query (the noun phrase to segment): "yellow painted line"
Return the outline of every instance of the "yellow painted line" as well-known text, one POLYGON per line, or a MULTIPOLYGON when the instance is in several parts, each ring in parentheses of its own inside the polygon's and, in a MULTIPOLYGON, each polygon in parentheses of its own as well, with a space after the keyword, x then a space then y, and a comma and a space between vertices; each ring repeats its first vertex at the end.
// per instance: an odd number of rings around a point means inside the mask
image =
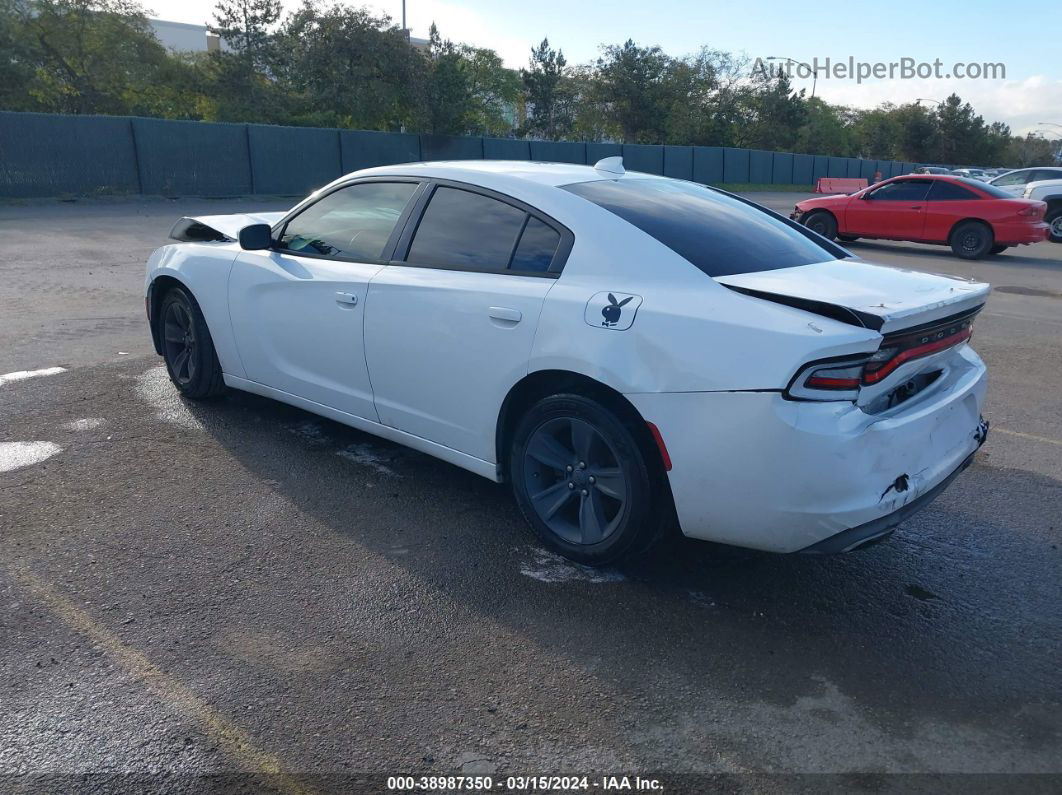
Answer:
POLYGON ((1027 433, 1019 432, 993 426, 990 432, 997 432, 1021 438, 1044 443, 1062 446, 1062 440, 1059 440, 1027 433))
POLYGON ((218 744, 227 754, 247 768, 249 772, 256 772, 270 781, 276 789, 295 795, 308 795, 313 792, 286 772, 277 757, 257 746, 250 734, 214 708, 177 679, 160 669, 146 655, 123 642, 118 636, 98 623, 87 613, 58 592, 50 585, 23 567, 18 567, 13 570, 16 579, 57 614, 62 621, 106 650, 129 673, 156 691, 168 704, 199 723, 205 734, 218 744))

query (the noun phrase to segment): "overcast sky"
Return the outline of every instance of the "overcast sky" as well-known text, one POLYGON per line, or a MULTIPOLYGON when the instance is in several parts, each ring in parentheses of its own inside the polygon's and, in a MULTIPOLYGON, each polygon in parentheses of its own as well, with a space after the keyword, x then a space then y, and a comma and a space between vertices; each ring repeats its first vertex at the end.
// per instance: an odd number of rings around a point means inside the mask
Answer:
MULTIPOLYGON (((955 91, 989 121, 1005 121, 1019 134, 1034 130, 1062 132, 1059 127, 1038 127, 1038 122, 1062 122, 1062 64, 1057 23, 1044 4, 1004 4, 998 0, 854 2, 817 4, 778 0, 739 3, 708 0, 614 0, 407 0, 407 21, 415 36, 425 36, 433 20, 446 38, 495 49, 510 67, 525 66, 530 46, 548 36, 552 45, 562 48, 571 64, 594 60, 602 43, 619 43, 631 37, 640 45, 656 44, 675 55, 693 52, 703 45, 755 57, 782 56, 804 61, 847 61, 849 57, 869 63, 898 61, 905 56, 925 63, 940 58, 947 74, 955 63, 1003 63, 1006 79, 870 80, 859 84, 853 79, 819 79, 816 94, 831 102, 869 108, 885 100, 900 103, 920 98, 941 99, 955 91)), ((207 24, 214 4, 213 0, 146 0, 145 4, 158 18, 207 24)), ((351 5, 369 5, 401 22, 402 0, 379 0, 351 5)), ((795 82, 811 91, 811 79, 795 82)), ((285 0, 286 9, 299 5, 295 0, 285 0)))

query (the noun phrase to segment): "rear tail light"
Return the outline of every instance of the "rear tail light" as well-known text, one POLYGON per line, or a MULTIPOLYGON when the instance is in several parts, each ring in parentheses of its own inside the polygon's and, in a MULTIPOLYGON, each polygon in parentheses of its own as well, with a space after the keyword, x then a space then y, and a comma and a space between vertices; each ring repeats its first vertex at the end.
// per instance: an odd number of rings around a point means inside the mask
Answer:
POLYGON ((916 329, 888 335, 884 338, 878 352, 850 357, 841 357, 811 362, 799 371, 786 391, 787 397, 811 400, 855 400, 861 387, 880 383, 906 362, 929 356, 967 341, 972 336, 972 322, 980 307, 976 310, 916 329))

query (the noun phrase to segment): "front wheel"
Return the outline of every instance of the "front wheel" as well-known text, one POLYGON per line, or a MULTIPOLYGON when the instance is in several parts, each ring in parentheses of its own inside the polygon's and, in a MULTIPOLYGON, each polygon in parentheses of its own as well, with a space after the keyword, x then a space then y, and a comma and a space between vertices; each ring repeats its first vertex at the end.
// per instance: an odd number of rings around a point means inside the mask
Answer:
POLYGON ((989 253, 994 244, 992 231, 986 224, 976 221, 967 221, 956 226, 951 235, 950 244, 952 251, 960 258, 970 260, 980 259, 989 253))
POLYGON ((829 212, 822 210, 819 210, 810 212, 807 217, 802 220, 806 227, 832 241, 837 235, 837 223, 835 217, 829 212))
POLYGON ((595 566, 609 564, 633 552, 644 550, 657 538, 669 511, 665 510, 660 478, 636 434, 638 428, 595 400, 579 394, 560 394, 541 399, 518 422, 511 447, 509 472, 514 495, 522 514, 545 545, 566 557, 583 564, 595 566))
POLYGON ((226 391, 222 371, 203 315, 195 299, 184 288, 174 287, 162 299, 159 315, 159 332, 162 342, 163 355, 170 378, 181 394, 190 399, 199 400, 214 397, 226 391))

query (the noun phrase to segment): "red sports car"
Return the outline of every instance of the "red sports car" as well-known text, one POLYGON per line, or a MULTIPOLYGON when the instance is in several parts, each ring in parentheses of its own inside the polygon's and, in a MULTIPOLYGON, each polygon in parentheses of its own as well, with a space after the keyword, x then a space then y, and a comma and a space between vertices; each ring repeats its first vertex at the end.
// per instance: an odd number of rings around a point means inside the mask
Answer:
POLYGON ((977 259, 989 254, 997 254, 1010 246, 1033 243, 1048 239, 1048 225, 1043 221, 1047 206, 1044 202, 1017 198, 989 184, 961 177, 937 175, 907 175, 883 181, 850 195, 839 195, 808 199, 797 203, 790 217, 827 238, 851 241, 861 238, 885 239, 949 245, 957 256, 966 259, 977 259))

